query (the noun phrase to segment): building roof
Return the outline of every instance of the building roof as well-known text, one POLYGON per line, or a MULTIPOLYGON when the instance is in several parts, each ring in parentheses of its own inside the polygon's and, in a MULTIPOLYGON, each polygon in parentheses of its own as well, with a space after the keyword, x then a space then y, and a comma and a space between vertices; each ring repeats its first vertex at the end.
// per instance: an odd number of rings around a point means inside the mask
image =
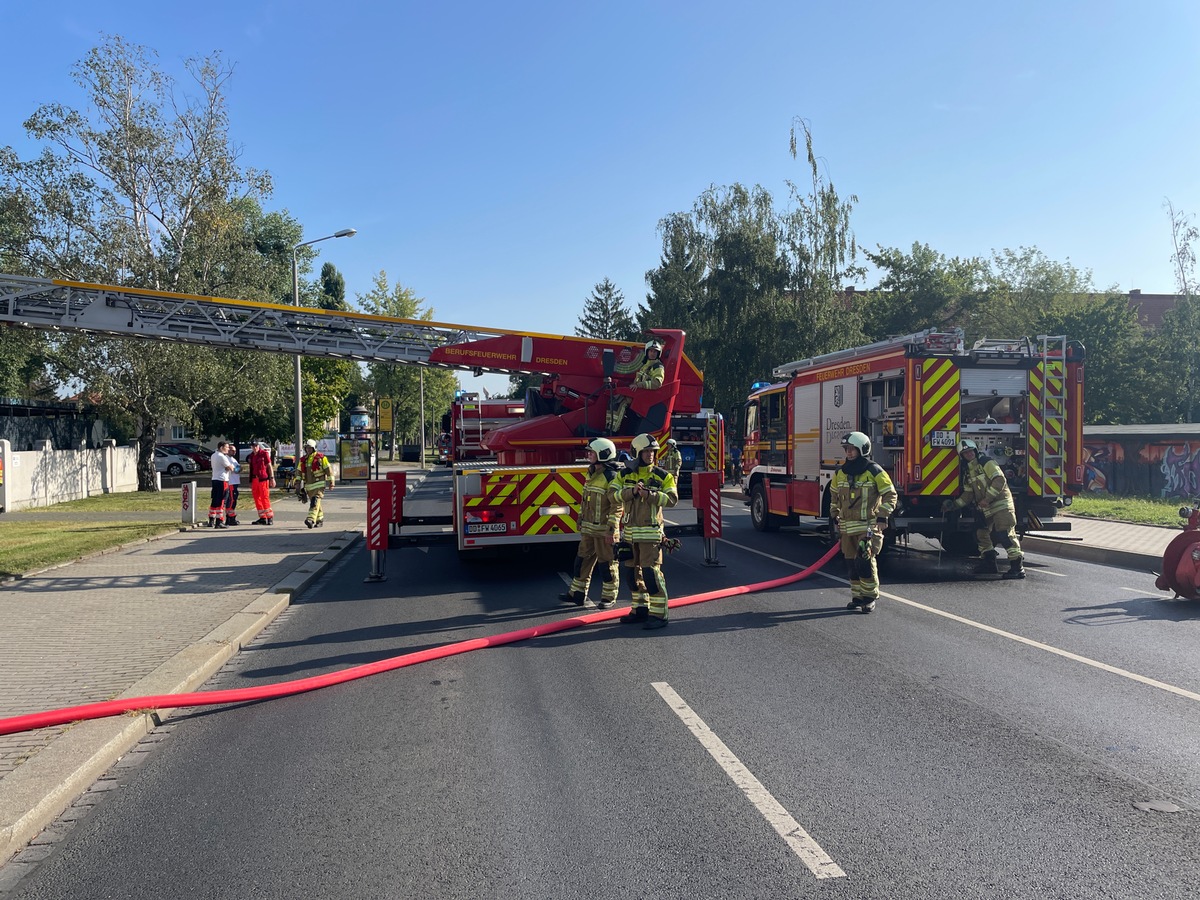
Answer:
POLYGON ((1116 438, 1127 437, 1143 437, 1159 439, 1200 439, 1200 423, 1166 423, 1162 424, 1102 425, 1084 425, 1083 430, 1084 439, 1093 438, 1112 437, 1116 438))

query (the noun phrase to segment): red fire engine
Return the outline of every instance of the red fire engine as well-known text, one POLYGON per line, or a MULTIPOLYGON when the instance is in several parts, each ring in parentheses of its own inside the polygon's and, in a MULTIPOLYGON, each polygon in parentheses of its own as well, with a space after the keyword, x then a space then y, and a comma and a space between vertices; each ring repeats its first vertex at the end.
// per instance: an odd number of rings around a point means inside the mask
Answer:
POLYGON ((439 460, 449 466, 461 461, 496 458, 486 445, 487 438, 494 429, 525 419, 525 404, 523 400, 480 398, 478 393, 458 391, 447 414, 442 417, 442 432, 447 436, 448 450, 444 459, 439 453, 439 460))
POLYGON ((967 350, 961 329, 948 332, 926 331, 791 363, 775 369, 776 383, 755 386, 749 398, 745 422, 742 482, 755 528, 761 531, 794 524, 817 531, 829 529, 829 482, 843 455, 840 441, 847 432, 862 431, 871 439, 874 459, 887 470, 900 495, 887 540, 917 534, 939 539, 949 553, 967 555, 974 551, 973 523, 941 514, 941 501, 960 492, 959 439, 971 438, 1004 469, 1017 504, 1019 530, 1069 530, 1069 523, 1051 521, 1083 485, 1082 438, 1085 348, 1060 336, 1003 340, 981 339, 967 350))

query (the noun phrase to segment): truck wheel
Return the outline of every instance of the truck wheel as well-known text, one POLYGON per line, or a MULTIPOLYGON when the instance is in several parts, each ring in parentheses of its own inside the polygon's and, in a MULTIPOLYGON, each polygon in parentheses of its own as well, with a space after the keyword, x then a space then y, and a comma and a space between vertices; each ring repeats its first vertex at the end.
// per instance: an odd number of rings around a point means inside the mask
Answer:
POLYGON ((763 532, 776 531, 779 526, 777 517, 769 513, 767 504, 766 489, 761 481, 754 485, 751 491, 750 510, 753 527, 758 531, 763 532))

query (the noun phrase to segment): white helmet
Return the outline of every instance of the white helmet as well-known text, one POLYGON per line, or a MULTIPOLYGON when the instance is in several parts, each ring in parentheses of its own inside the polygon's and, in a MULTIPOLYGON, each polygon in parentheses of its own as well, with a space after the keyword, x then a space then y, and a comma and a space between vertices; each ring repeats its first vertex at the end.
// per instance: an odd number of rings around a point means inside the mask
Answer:
POLYGON ((959 452, 960 454, 968 450, 975 451, 978 455, 978 446, 975 441, 968 439, 962 439, 959 444, 959 452))
POLYGON ((316 440, 312 439, 307 439, 304 444, 305 448, 310 448, 315 450, 317 448, 317 444, 316 440))
POLYGON ((653 450, 657 452, 659 448, 657 441, 651 434, 643 433, 633 438, 631 445, 633 451, 635 455, 639 455, 646 450, 653 450))
POLYGON ((846 434, 841 441, 842 445, 854 447, 862 456, 870 456, 871 452, 871 442, 868 436, 861 432, 856 431, 846 434))
POLYGON ((676 440, 672 438, 672 439, 667 439, 666 444, 671 447, 675 447, 677 444, 676 440))
POLYGON ((657 350, 661 353, 663 349, 663 343, 657 339, 651 339, 645 343, 645 347, 644 348, 647 353, 651 350, 657 350))
POLYGON ((617 453, 615 444, 610 440, 606 438, 595 438, 588 444, 588 448, 596 453, 598 462, 608 462, 616 459, 617 453))

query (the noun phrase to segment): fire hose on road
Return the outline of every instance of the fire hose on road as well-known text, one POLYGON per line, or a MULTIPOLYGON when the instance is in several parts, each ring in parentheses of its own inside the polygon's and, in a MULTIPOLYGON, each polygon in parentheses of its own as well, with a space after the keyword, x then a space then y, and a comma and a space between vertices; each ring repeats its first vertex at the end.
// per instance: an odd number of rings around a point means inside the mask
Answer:
MULTIPOLYGON (((63 708, 0 719, 0 735, 14 734, 36 729, 154 709, 167 709, 250 702, 295 695, 434 660, 556 633, 617 618, 628 610, 622 608, 614 608, 538 625, 516 631, 458 642, 398 656, 324 675, 256 687, 206 692, 136 697, 63 708)), ((798 573, 781 578, 682 597, 669 602, 671 609, 719 599, 777 588, 800 581, 819 570, 840 551, 835 543, 820 559, 798 573)))

